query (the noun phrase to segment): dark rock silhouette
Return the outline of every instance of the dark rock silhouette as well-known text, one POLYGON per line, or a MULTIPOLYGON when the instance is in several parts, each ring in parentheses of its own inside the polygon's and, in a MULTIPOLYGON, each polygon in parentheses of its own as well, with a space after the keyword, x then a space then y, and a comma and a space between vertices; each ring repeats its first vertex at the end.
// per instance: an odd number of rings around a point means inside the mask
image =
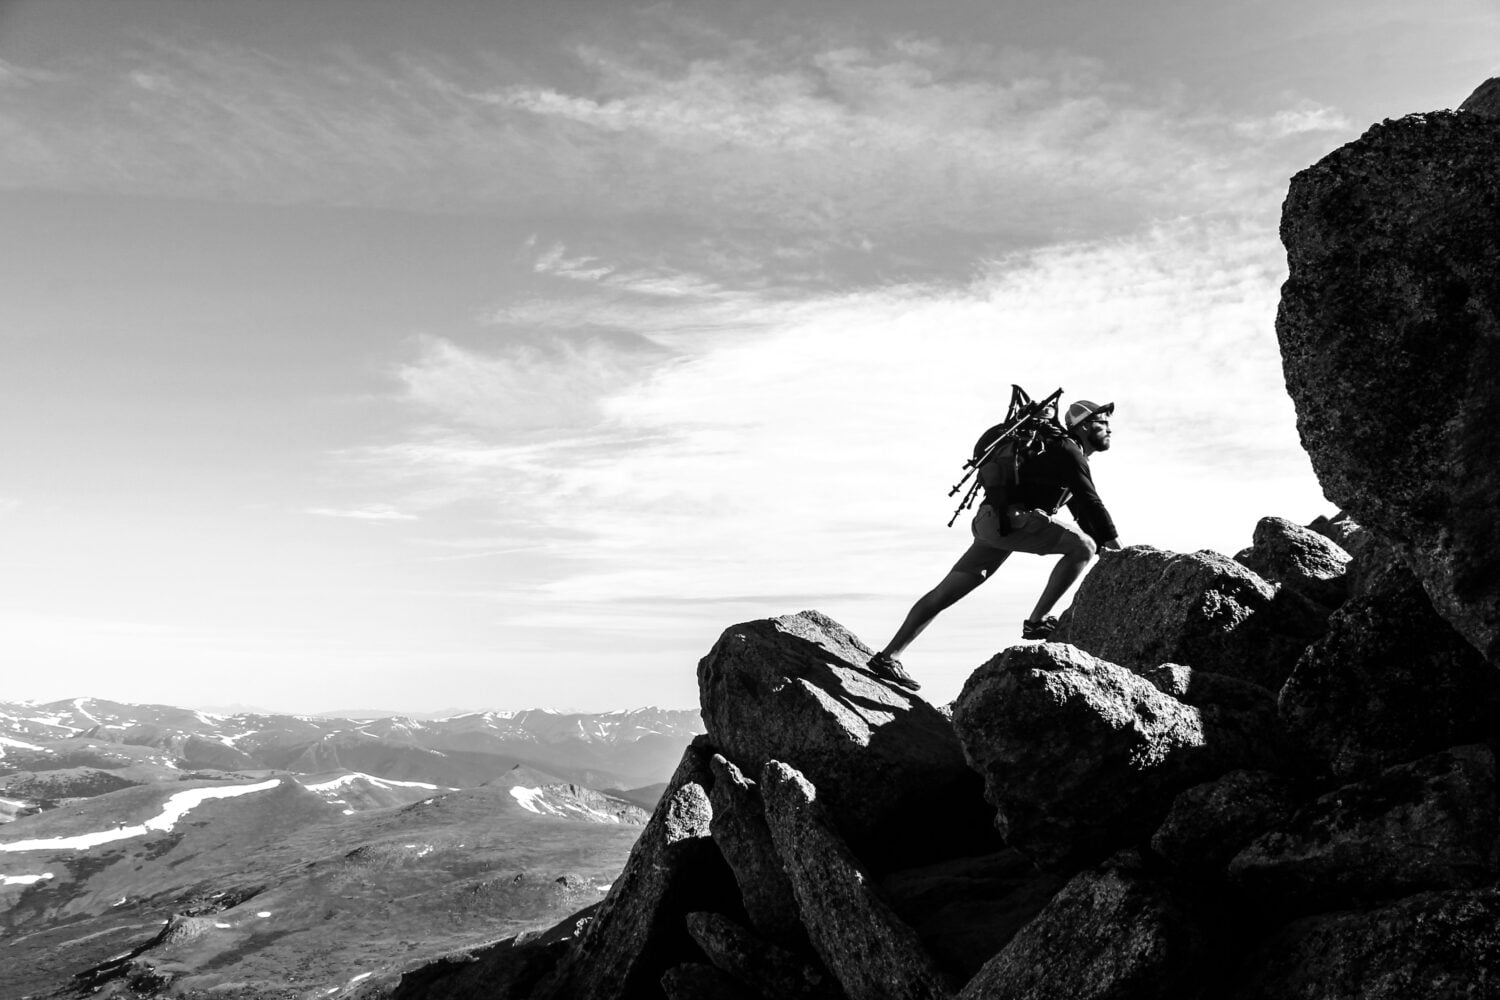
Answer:
POLYGON ((1267 516, 1237 561, 1213 552, 1180 554, 1144 546, 1101 553, 1052 642, 1008 647, 976 668, 948 715, 864 669, 871 650, 831 618, 813 611, 729 627, 697 669, 706 734, 693 744, 605 902, 566 924, 403 979, 398 998, 533 1000, 816 998, 1219 1000, 1500 997, 1500 668, 1500 434, 1500 266, 1500 84, 1490 83, 1466 108, 1383 123, 1294 179, 1282 226, 1292 265, 1277 326, 1302 437, 1327 495, 1346 510, 1304 526, 1267 516))
POLYGON ((1500 521, 1494 515, 1500 460, 1500 395, 1495 392, 1500 356, 1500 119, 1493 118, 1494 82, 1485 84, 1467 111, 1429 113, 1385 121, 1292 178, 1280 225, 1290 264, 1276 323, 1288 389, 1297 410, 1299 432, 1327 497, 1368 527, 1401 542, 1439 612, 1493 663, 1500 664, 1500 521))
MULTIPOLYGON (((1327 772, 1345 780, 1368 776, 1391 764, 1457 744, 1488 738, 1500 720, 1500 674, 1434 610, 1419 581, 1400 562, 1382 564, 1361 588, 1368 592, 1352 598, 1331 617, 1328 634, 1306 650, 1280 693, 1280 716, 1288 737, 1299 746, 1302 766, 1327 772)), ((1379 545, 1368 548, 1361 559, 1379 560, 1392 549, 1379 545)))

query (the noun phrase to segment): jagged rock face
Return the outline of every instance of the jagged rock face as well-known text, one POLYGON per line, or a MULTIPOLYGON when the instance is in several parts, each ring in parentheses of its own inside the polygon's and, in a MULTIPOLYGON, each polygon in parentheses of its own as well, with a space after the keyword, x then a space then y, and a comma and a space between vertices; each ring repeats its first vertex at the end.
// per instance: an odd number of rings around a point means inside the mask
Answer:
POLYGON ((805 946, 806 940, 793 892, 771 838, 756 785, 722 755, 714 754, 710 760, 714 781, 710 796, 713 813, 710 827, 713 838, 734 874, 746 913, 754 929, 771 941, 790 948, 805 946))
POLYGON ((782 760, 806 775, 820 791, 822 804, 847 838, 863 853, 942 851, 946 838, 982 838, 988 834, 986 819, 973 808, 979 789, 946 716, 914 694, 879 680, 862 668, 872 652, 839 624, 815 611, 738 625, 726 630, 698 668, 700 702, 709 740, 728 759, 752 775, 768 760, 782 760))
MULTIPOLYGON (((1328 635, 1308 648, 1280 693, 1279 712, 1282 726, 1299 750, 1302 769, 1349 780, 1370 776, 1387 766, 1460 743, 1487 738, 1500 722, 1500 674, 1435 611, 1420 583, 1398 562, 1372 572, 1365 585, 1373 592, 1352 598, 1331 617, 1328 635)), ((1390 551, 1383 544, 1369 549, 1360 559, 1390 551)))
POLYGON ((1379 909, 1327 914, 1303 919, 1284 927, 1256 950, 1241 986, 1232 993, 1231 1000, 1327 1000, 1331 998, 1359 998, 1363 1000, 1420 1000, 1445 998, 1481 1000, 1500 992, 1500 889, 1492 887, 1479 890, 1423 893, 1379 909))
POLYGON ((1133 546, 1116 552, 1107 550, 1085 578, 1052 639, 1067 642, 1102 659, 1140 672, 1169 661, 1245 679, 1272 689, 1279 687, 1305 646, 1321 633, 1326 614, 1292 591, 1276 589, 1243 566, 1215 552, 1175 553, 1147 546, 1133 546))
POLYGON ((1324 605, 1335 608, 1349 596, 1346 576, 1351 555, 1327 537, 1283 518, 1265 516, 1256 526, 1251 546, 1236 555, 1235 559, 1267 581, 1299 592, 1324 605))
POLYGON ((1403 542, 1439 612, 1493 663, 1500 663, 1500 520, 1494 512, 1500 481, 1500 319, 1500 121, 1483 113, 1436 112, 1383 122, 1293 178, 1283 211, 1281 234, 1290 266, 1276 323, 1287 386, 1297 411, 1299 432, 1326 495, 1367 527, 1403 542))
POLYGON ((949 987, 914 930, 897 916, 873 886, 870 875, 845 844, 821 804, 817 789, 802 775, 783 762, 769 761, 762 774, 761 786, 768 823, 787 872, 812 943, 850 1000, 944 1000, 949 994, 949 987))
POLYGON ((1103 857, 1117 846, 1154 829, 1179 791, 1259 757, 1259 747, 1235 747, 1231 740, 1206 742, 1202 712, 1162 692, 1147 679, 1063 643, 1013 646, 973 673, 954 705, 953 722, 973 768, 985 777, 986 798, 996 807, 996 825, 1007 842, 1044 867, 1063 868, 1103 857))
POLYGON ((570 1000, 584 996, 592 1000, 632 1000, 659 987, 661 970, 694 953, 680 915, 690 909, 711 909, 735 898, 732 877, 710 837, 712 809, 707 793, 713 782, 708 753, 700 736, 689 748, 616 882, 557 970, 533 993, 534 1000, 570 1000))
POLYGON ((1097 870, 1081 872, 963 988, 956 1000, 1005 1000, 1021 996, 1033 1000, 1096 1000, 1177 996, 1191 980, 1201 960, 1201 937, 1193 914, 1158 881, 1145 874, 1138 856, 1126 851, 1097 870))
POLYGON ((1230 879, 1252 898, 1281 911, 1305 912, 1355 906, 1427 890, 1479 887, 1495 879, 1497 836, 1500 832, 1494 755, 1485 745, 1459 747, 1391 768, 1375 778, 1334 790, 1298 812, 1287 826, 1262 834, 1229 863, 1230 879))

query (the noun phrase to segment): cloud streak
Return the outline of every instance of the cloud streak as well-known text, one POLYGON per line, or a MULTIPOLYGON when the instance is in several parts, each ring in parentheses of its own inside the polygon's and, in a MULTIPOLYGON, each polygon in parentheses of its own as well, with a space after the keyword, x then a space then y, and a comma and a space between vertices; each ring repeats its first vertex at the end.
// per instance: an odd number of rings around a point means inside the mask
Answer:
POLYGON ((1022 246, 1084 230, 1124 231, 1156 215, 1200 212, 1234 200, 1264 196, 1265 176, 1302 157, 1302 137, 1349 127, 1336 110, 1294 102, 1254 123, 1184 107, 1179 95, 1130 90, 1095 62, 1066 55, 1047 57, 909 39, 852 47, 734 42, 709 36, 708 48, 690 58, 659 44, 597 43, 571 49, 575 82, 567 88, 524 80, 505 60, 410 55, 380 59, 337 50, 299 59, 231 45, 154 39, 49 72, 9 64, 0 76, 0 137, 9 151, 6 185, 136 194, 590 217, 658 216, 725 231, 751 226, 786 233, 889 240, 914 229, 979 233, 1022 246))

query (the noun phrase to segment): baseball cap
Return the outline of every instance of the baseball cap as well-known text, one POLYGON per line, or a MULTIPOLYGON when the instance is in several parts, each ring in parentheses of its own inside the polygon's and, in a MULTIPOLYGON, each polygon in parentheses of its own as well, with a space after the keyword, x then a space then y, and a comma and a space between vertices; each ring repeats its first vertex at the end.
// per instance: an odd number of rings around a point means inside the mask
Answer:
POLYGON ((1070 431, 1100 412, 1108 416, 1114 412, 1115 406, 1113 402, 1100 405, 1088 400, 1077 400, 1068 407, 1064 420, 1064 427, 1070 431))

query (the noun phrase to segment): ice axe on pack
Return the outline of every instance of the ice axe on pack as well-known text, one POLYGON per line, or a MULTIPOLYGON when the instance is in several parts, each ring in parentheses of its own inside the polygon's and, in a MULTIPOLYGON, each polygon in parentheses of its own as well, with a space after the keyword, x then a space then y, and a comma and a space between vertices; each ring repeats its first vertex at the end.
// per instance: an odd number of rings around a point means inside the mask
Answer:
MULTIPOLYGON (((1049 408, 1055 411, 1063 391, 1061 387, 1042 400, 1033 401, 1019 385, 1012 384, 1012 393, 1005 420, 1001 425, 996 436, 983 451, 976 454, 964 463, 964 475, 949 491, 950 498, 959 493, 980 468, 994 456, 996 451, 1023 431, 1028 429, 1034 419, 1049 408)), ((982 484, 977 477, 968 487, 967 492, 948 523, 950 528, 963 511, 971 507, 982 484)))

